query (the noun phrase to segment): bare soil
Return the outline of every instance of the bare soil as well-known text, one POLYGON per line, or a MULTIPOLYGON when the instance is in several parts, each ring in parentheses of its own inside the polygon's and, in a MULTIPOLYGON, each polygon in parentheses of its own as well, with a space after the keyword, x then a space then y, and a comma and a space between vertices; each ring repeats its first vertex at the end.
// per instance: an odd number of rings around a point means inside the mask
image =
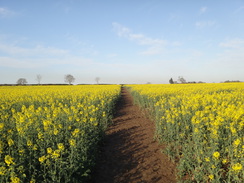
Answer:
POLYGON ((92 176, 92 183, 176 183, 176 168, 166 155, 161 152, 165 145, 159 145, 157 141, 153 139, 155 130, 154 124, 137 105, 133 105, 133 99, 129 92, 124 88, 122 88, 122 95, 120 101, 118 102, 115 116, 113 120, 113 124, 107 129, 105 140, 100 153, 100 157, 98 163, 92 176))

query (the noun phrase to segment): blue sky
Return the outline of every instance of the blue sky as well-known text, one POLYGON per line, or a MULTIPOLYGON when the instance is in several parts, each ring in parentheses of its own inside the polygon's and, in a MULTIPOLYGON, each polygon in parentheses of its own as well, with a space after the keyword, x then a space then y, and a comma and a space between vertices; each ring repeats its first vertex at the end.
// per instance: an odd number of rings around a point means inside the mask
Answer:
POLYGON ((95 83, 95 78, 100 77, 100 83, 167 83, 171 77, 175 80, 181 75, 188 81, 220 82, 227 80, 244 80, 244 0, 174 0, 170 1, 162 0, 53 0, 0 0, 0 84, 9 83, 15 83, 20 78, 26 78, 29 83, 37 83, 36 77, 39 73, 42 77, 41 83, 64 83, 64 75, 71 74, 76 78, 75 83, 95 83))

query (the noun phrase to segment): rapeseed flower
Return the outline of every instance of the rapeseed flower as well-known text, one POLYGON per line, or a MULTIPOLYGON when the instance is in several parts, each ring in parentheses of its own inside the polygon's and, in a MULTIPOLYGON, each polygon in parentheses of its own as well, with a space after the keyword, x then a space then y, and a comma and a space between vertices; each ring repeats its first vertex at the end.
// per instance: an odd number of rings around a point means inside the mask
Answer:
POLYGON ((52 158, 56 159, 60 157, 60 150, 56 150, 54 151, 53 152, 51 156, 52 156, 52 158))
POLYGON ((213 157, 217 159, 220 157, 220 153, 217 151, 216 150, 213 154, 213 157))
POLYGON ((241 142, 242 141, 238 138, 239 139, 236 139, 233 143, 236 148, 241 142))
POLYGON ((69 139, 69 142, 70 146, 75 146, 76 144, 76 140, 74 139, 69 139))
POLYGON ((0 132, 4 127, 4 123, 0 123, 0 132))
POLYGON ((242 165, 239 163, 234 164, 232 166, 232 170, 237 171, 243 170, 241 169, 243 168, 242 165))
POLYGON ((0 175, 5 175, 6 171, 7 171, 6 167, 2 166, 0 168, 0 175))
POLYGON ((38 159, 40 163, 44 163, 45 159, 46 161, 46 156, 42 156, 38 158, 38 159))
POLYGON ((8 145, 10 146, 14 145, 14 141, 10 138, 8 140, 8 145))
POLYGON ((47 153, 50 154, 52 154, 53 151, 51 147, 48 147, 47 149, 47 153))
POLYGON ((59 150, 63 151, 65 148, 63 144, 64 143, 58 143, 57 145, 59 150))
POLYGON ((208 176, 210 180, 213 180, 214 179, 214 175, 212 174, 211 174, 208 176))
POLYGON ((9 155, 6 155, 4 159, 6 164, 9 166, 12 164, 16 164, 13 162, 14 158, 9 155))
POLYGON ((21 182, 19 178, 17 177, 10 177, 11 183, 20 183, 21 182))

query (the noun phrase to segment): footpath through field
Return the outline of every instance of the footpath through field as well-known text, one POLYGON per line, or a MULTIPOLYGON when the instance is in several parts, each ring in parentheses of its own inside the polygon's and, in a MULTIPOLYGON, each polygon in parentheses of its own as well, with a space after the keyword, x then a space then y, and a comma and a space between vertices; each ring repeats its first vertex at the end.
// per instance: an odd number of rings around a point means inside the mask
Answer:
POLYGON ((138 106, 133 105, 133 98, 125 88, 122 88, 122 95, 117 107, 117 111, 113 120, 113 125, 107 130, 104 145, 103 144, 101 155, 94 173, 92 182, 95 183, 164 183, 172 183, 176 182, 175 173, 176 167, 168 160, 167 156, 161 153, 163 146, 158 144, 153 138, 154 134, 154 123, 150 121, 140 109, 138 106))

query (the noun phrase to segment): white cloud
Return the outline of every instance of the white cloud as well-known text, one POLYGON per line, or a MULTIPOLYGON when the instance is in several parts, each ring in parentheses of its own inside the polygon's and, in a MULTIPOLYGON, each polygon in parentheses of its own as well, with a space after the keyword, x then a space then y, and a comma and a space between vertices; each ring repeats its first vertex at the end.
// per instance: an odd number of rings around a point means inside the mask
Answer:
POLYGON ((207 11, 207 7, 201 7, 200 12, 200 14, 202 14, 206 12, 207 11))
POLYGON ((154 55, 162 53, 164 50, 162 47, 158 47, 157 46, 153 47, 150 47, 146 50, 142 52, 140 52, 140 54, 145 55, 154 55))
POLYGON ((244 40, 242 39, 236 38, 234 39, 229 40, 219 43, 220 48, 221 47, 230 48, 244 48, 244 40))
POLYGON ((2 7, 0 7, 0 17, 5 18, 6 17, 10 17, 14 15, 15 13, 12 11, 6 8, 2 7))
POLYGON ((118 36, 123 37, 127 37, 130 33, 131 35, 131 30, 129 28, 125 27, 118 23, 114 22, 113 24, 112 22, 113 28, 116 32, 118 36))
POLYGON ((149 46, 149 48, 145 51, 141 52, 141 54, 150 55, 158 54, 162 53, 165 47, 168 43, 166 40, 159 39, 155 39, 148 37, 143 34, 137 34, 133 33, 130 29, 120 24, 115 22, 114 24, 113 22, 113 28, 119 37, 123 37, 128 39, 132 41, 135 41, 138 45, 142 45, 149 46))
POLYGON ((66 65, 73 66, 78 67, 76 66, 81 66, 93 64, 93 62, 91 59, 87 59, 85 58, 72 56, 61 58, 19 58, 6 56, 4 57, 0 57, 0 65, 1 67, 18 68, 39 68, 37 69, 53 66, 53 67, 57 66, 66 65))
POLYGON ((17 56, 30 56, 34 55, 45 56, 58 56, 56 55, 62 56, 67 54, 68 52, 68 50, 65 50, 52 47, 45 47, 41 45, 36 45, 35 47, 31 48, 25 48, 13 45, 6 44, 2 43, 0 43, 0 52, 4 52, 3 53, 12 55, 17 56))
POLYGON ((218 45, 224 49, 222 53, 218 55, 217 63, 227 71, 231 71, 232 70, 234 74, 239 72, 242 80, 244 79, 243 68, 244 68, 244 64, 243 60, 244 56, 244 39, 237 38, 233 39, 229 39, 220 43, 218 45), (242 73, 242 77, 241 75, 242 73))
POLYGON ((46 67, 60 65, 69 65, 78 66, 92 63, 92 60, 78 56, 73 55, 68 51, 70 50, 61 49, 53 47, 45 47, 41 45, 36 45, 35 47, 31 48, 27 48, 19 46, 3 43, 0 42, 0 52, 2 56, 0 58, 0 66, 4 67, 17 68, 33 68, 46 67))
POLYGON ((114 58, 118 56, 116 53, 110 53, 112 54, 107 54, 106 57, 109 58, 114 58))
POLYGON ((173 46, 177 46, 177 47, 182 45, 182 43, 178 41, 175 41, 170 44, 173 46))
POLYGON ((216 23, 215 21, 199 21, 195 23, 195 25, 196 27, 201 29, 202 28, 211 27, 217 24, 216 23))

